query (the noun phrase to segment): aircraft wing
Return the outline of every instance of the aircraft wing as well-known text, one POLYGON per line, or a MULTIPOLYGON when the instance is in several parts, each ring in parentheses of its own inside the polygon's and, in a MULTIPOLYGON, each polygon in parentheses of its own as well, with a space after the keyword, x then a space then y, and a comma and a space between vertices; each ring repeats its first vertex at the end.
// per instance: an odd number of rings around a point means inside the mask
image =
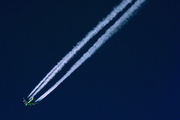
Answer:
POLYGON ((30 103, 33 105, 37 104, 39 103, 30 103))
POLYGON ((23 99, 24 104, 27 104, 28 103, 23 97, 24 101, 23 99))

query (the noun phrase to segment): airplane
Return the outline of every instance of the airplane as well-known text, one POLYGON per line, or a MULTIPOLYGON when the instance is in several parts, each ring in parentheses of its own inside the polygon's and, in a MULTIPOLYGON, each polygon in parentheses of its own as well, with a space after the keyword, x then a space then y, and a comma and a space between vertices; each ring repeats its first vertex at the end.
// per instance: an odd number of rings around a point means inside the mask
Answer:
POLYGON ((27 102, 24 98, 23 96, 23 101, 25 105, 26 106, 31 105, 29 106, 34 105, 38 103, 33 103, 31 102, 35 99, 34 98, 33 96, 32 99, 27 102))

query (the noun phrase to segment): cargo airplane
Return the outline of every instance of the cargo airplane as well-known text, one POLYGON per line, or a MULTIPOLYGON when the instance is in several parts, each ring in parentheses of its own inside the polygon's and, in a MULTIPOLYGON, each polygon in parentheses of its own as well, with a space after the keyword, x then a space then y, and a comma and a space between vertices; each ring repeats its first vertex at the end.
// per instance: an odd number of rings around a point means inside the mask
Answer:
POLYGON ((36 104, 38 103, 33 103, 31 102, 35 99, 34 98, 33 96, 32 99, 27 102, 24 98, 23 96, 23 101, 25 105, 26 106, 30 105, 31 106, 36 104))

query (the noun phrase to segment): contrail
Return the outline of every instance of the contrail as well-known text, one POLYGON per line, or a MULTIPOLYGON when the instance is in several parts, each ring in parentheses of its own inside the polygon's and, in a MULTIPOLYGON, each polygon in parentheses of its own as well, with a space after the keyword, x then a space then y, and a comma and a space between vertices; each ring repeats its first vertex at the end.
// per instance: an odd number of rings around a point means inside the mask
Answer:
POLYGON ((85 54, 77 61, 63 77, 53 86, 41 96, 34 102, 38 102, 45 98, 49 93, 50 93, 61 83, 70 75, 86 60, 99 48, 111 37, 121 28, 122 28, 124 24, 128 22, 128 21, 134 14, 145 0, 137 0, 122 16, 123 17, 121 17, 107 30, 106 30, 105 34, 103 34, 85 54))
POLYGON ((132 0, 126 0, 122 1, 116 8, 115 6, 114 10, 102 21, 91 31, 72 49, 59 63, 47 74, 33 90, 33 91, 27 96, 31 98, 28 99, 30 99, 34 96, 49 82, 64 66, 76 53, 78 51, 94 36, 105 26, 114 18, 115 18, 117 14, 123 10, 128 4, 132 2, 132 0))

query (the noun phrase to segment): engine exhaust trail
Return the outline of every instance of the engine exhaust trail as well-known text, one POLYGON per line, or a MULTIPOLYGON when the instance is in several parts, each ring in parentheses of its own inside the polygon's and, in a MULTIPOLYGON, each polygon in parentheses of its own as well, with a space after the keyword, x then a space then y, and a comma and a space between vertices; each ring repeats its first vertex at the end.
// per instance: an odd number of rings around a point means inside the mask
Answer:
POLYGON ((102 21, 92 30, 78 43, 77 44, 61 61, 55 66, 54 67, 40 82, 33 90, 28 96, 30 100, 33 96, 34 96, 53 78, 64 66, 81 48, 94 36, 105 26, 114 18, 115 18, 117 14, 123 10, 127 5, 133 1, 134 0, 124 0, 116 7, 115 7, 113 11, 102 21))
POLYGON ((138 0, 122 15, 123 16, 119 18, 108 30, 106 30, 105 34, 102 35, 97 41, 78 61, 74 64, 66 74, 47 91, 34 102, 38 102, 45 98, 48 94, 49 94, 60 84, 69 76, 86 60, 90 57, 91 57, 92 54, 96 52, 96 50, 102 46, 105 42, 117 32, 118 32, 119 29, 123 27, 134 14, 145 0, 138 0))

